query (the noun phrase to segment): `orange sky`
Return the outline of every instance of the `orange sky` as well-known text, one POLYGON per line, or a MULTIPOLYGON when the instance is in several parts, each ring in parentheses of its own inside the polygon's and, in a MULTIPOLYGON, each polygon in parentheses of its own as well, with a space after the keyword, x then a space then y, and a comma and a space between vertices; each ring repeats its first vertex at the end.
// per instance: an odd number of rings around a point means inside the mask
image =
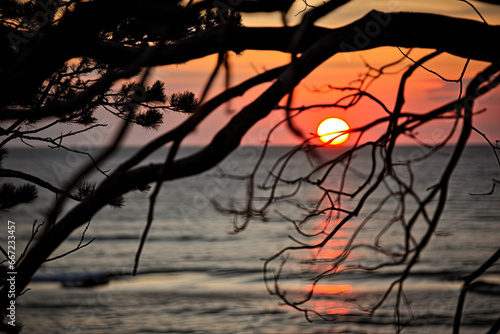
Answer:
MULTIPOLYGON (((377 67, 400 58, 401 54, 396 48, 381 48, 360 53, 334 56, 302 81, 295 94, 294 105, 299 106, 311 104, 330 103, 341 95, 327 90, 328 85, 346 86, 353 80, 366 71, 361 56, 372 66, 377 67)), ((471 7, 462 2, 449 0, 443 1, 402 0, 398 1, 355 1, 345 6, 334 15, 323 19, 320 23, 325 26, 344 25, 373 8, 380 10, 409 10, 435 12, 448 15, 478 19, 477 15, 471 7)), ((458 97, 459 89, 458 83, 445 83, 434 75, 422 70, 416 72, 409 83, 405 110, 414 112, 425 111, 458 97)), ((168 93, 184 90, 191 90, 199 96, 216 62, 216 57, 210 56, 181 65, 163 67, 154 70, 152 79, 160 79, 165 81, 168 93)), ((378 117, 386 114, 372 102, 366 101, 347 111, 336 109, 321 109, 311 110, 296 118, 304 134, 312 133, 323 119, 329 117, 338 117, 344 119, 352 127, 360 126, 378 117)), ((231 56, 232 74, 232 83, 236 84, 257 73, 286 63, 289 59, 289 55, 277 52, 245 51, 241 56, 231 56)), ((477 107, 486 107, 488 111, 474 117, 474 125, 489 136, 492 141, 499 139, 498 130, 500 123, 500 117, 497 109, 500 104, 500 94, 498 90, 481 99, 477 107)), ((184 145, 198 145, 207 143, 220 128, 230 119, 231 114, 226 106, 210 117, 192 134, 185 140, 184 145)), ((427 66, 449 79, 458 79, 465 60, 454 56, 444 55, 426 64, 427 66)), ((393 106, 400 74, 381 78, 368 91, 386 103, 389 108, 393 106)), ((270 128, 283 118, 283 111, 275 111, 272 115, 262 121, 244 137, 243 144, 256 145, 263 143, 270 128)), ((420 130, 420 138, 431 144, 437 142, 445 136, 449 128, 447 123, 437 123, 420 130)), ((254 15, 244 18, 245 25, 281 25, 280 16, 271 15, 254 15)), ((489 24, 500 24, 500 13, 496 6, 474 2, 489 24)), ((132 145, 139 145, 156 136, 159 132, 136 129, 128 138, 125 144, 132 145)), ((272 145, 291 145, 300 142, 287 129, 283 128, 278 130, 272 138, 272 145)), ((233 101, 228 108, 237 111, 254 99, 266 86, 262 85, 233 101)), ((162 132, 176 125, 188 116, 180 114, 168 114, 160 130, 162 132)), ((488 64, 472 61, 466 74, 467 80, 488 64)), ((212 96, 224 86, 222 73, 211 91, 212 96)), ((411 55, 415 59, 433 50, 413 50, 411 55)), ((289 13, 297 13, 302 7, 302 2, 298 0, 289 13)), ((470 142, 481 143, 485 142, 479 135, 473 134, 470 142)), ((377 132, 367 133, 365 138, 372 138, 385 129, 381 128, 377 132)), ((352 144, 356 136, 351 136, 345 144, 352 144)), ((291 24, 299 19, 289 14, 291 24)), ((410 60, 405 60, 402 65, 410 65, 410 60)), ((409 140, 401 143, 413 143, 409 140)))

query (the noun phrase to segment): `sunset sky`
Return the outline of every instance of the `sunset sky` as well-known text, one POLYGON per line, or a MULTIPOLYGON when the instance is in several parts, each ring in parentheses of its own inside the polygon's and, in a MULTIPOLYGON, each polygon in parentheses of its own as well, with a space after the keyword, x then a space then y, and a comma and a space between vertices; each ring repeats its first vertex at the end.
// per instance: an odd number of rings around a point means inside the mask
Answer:
MULTIPOLYGON (((403 57, 397 48, 380 48, 360 53, 340 54, 333 57, 302 81, 295 93, 294 107, 332 102, 342 95, 327 89, 328 85, 339 87, 346 86, 367 71, 362 58, 375 68, 403 57)), ((334 27, 344 25, 360 17, 372 9, 384 11, 412 11, 429 12, 480 20, 474 9, 464 2, 451 0, 443 1, 359 1, 353 1, 319 22, 321 26, 334 27)), ((450 101, 459 95, 458 83, 446 83, 433 74, 420 69, 410 80, 407 91, 407 102, 404 110, 413 112, 426 111, 450 101)), ((210 56, 180 65, 163 67, 154 69, 150 78, 151 82, 158 79, 165 81, 168 94, 188 90, 200 95, 216 63, 216 56, 210 56)), ((295 118, 304 134, 314 133, 319 123, 327 117, 338 117, 345 120, 353 129, 386 114, 371 101, 366 101, 347 111, 339 109, 319 109, 311 110, 295 118)), ((290 55, 278 52, 246 51, 241 55, 231 55, 232 85, 237 84, 256 74, 288 62, 290 55)), ((184 145, 202 145, 208 143, 216 132, 234 115, 230 110, 237 111, 250 102, 269 85, 261 85, 217 111, 183 142, 184 145)), ((497 109, 500 104, 500 94, 499 89, 481 99, 476 108, 487 108, 487 112, 475 116, 473 124, 493 141, 499 138, 500 115, 497 109)), ((135 128, 126 139, 125 145, 141 145, 186 119, 187 115, 169 113, 158 131, 135 128)), ((459 79, 465 59, 445 54, 425 65, 448 79, 459 79)), ((399 79, 402 72, 381 79, 373 84, 368 91, 386 103, 389 108, 393 108, 399 79)), ((258 123, 243 139, 244 145, 258 145, 263 143, 269 130, 284 117, 283 111, 274 111, 271 116, 258 123)), ((431 144, 436 143, 446 135, 449 128, 446 122, 435 122, 422 129, 419 134, 421 139, 431 144)), ((282 22, 279 14, 244 16, 244 24, 248 26, 281 26, 282 22)), ((478 2, 473 2, 489 24, 500 24, 500 7, 478 2)), ((301 141, 282 126, 271 139, 273 145, 294 145, 301 141)), ((465 76, 465 83, 488 64, 474 61, 470 63, 465 76)), ((296 15, 303 7, 302 1, 297 1, 288 13, 289 25, 296 24, 300 18, 296 15)), ((224 88, 224 73, 221 72, 210 92, 211 97, 224 88)), ((416 59, 434 50, 413 50, 411 56, 416 59)), ((473 134, 470 140, 474 143, 485 143, 481 136, 473 134)), ((385 130, 381 127, 377 132, 367 133, 365 138, 369 139, 385 130)), ((406 60, 393 69, 401 69, 412 62, 406 60)), ((345 145, 353 144, 354 136, 346 141, 345 145)), ((409 139, 400 143, 415 143, 409 139)), ((314 5, 322 1, 308 1, 314 5)))

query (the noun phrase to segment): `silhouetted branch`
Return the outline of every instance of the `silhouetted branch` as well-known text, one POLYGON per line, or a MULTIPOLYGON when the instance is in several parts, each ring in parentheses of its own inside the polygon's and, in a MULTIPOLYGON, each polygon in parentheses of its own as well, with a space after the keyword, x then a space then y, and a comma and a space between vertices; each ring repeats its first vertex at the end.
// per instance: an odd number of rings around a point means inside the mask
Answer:
POLYGON ((500 150, 500 148, 497 143, 496 147, 490 140, 489 140, 485 134, 477 129, 478 128, 473 127, 473 130, 477 133, 479 134, 485 139, 492 149, 498 163, 498 164, 500 168, 500 158, 497 152, 497 150, 500 150))
POLYGON ((492 179, 492 185, 491 190, 485 193, 469 193, 469 195, 474 196, 482 196, 493 195, 495 191, 496 185, 499 184, 500 184, 500 180, 492 179))
POLYGON ((96 238, 96 237, 93 238, 84 244, 82 243, 85 239, 85 235, 90 225, 90 220, 82 233, 81 238, 77 246, 73 249, 64 253, 45 260, 45 262, 48 262, 62 258, 75 252, 86 247, 92 243, 96 238))
POLYGON ((36 219, 33 223, 30 238, 27 243, 22 254, 21 254, 17 260, 18 262, 22 260, 24 257, 34 239, 38 233, 40 229, 44 224, 44 222, 41 223, 37 225, 37 221, 36 219))
MULTIPOLYGON (((16 1, 20 15, 0 19, 0 28, 7 33, 31 32, 34 37, 21 45, 6 45, 0 56, 0 119, 7 123, 0 130, 3 146, 16 138, 23 142, 40 141, 74 152, 85 153, 63 146, 63 140, 99 126, 93 112, 100 106, 123 121, 109 146, 80 170, 76 171, 61 189, 37 177, 14 170, 0 169, 0 176, 21 178, 57 194, 42 230, 34 223, 30 240, 18 261, 16 283, 17 291, 23 291, 42 264, 70 254, 89 245, 84 239, 92 218, 102 207, 115 203, 129 192, 156 184, 149 200, 148 214, 135 258, 133 274, 137 273, 140 257, 153 221, 157 197, 164 183, 210 170, 237 148, 245 134, 260 121, 277 109, 286 111, 284 118, 270 130, 258 160, 247 175, 222 175, 245 183, 247 190, 243 205, 226 207, 216 203, 216 209, 234 215, 234 232, 240 232, 254 219, 265 220, 274 203, 288 202, 301 212, 297 219, 287 212, 278 212, 279 216, 292 224, 299 237, 289 236, 296 243, 267 258, 264 265, 264 279, 268 290, 288 305, 302 312, 309 321, 314 315, 327 320, 338 320, 338 315, 327 316, 309 306, 320 281, 349 271, 376 272, 384 268, 397 269, 397 275, 373 304, 360 308, 361 312, 374 313, 394 296, 394 314, 398 333, 413 315, 404 287, 422 253, 435 234, 447 200, 450 178, 460 159, 472 130, 483 136, 491 146, 500 165, 497 149, 484 134, 472 126, 472 119, 479 111, 473 109, 476 99, 493 90, 500 82, 498 56, 490 42, 500 35, 500 26, 490 26, 470 2, 464 1, 476 11, 483 22, 432 14, 371 12, 349 24, 333 29, 316 26, 317 21, 351 1, 328 1, 315 7, 304 1, 307 10, 299 26, 265 27, 250 28, 242 26, 238 12, 287 12, 294 1, 244 0, 232 7, 219 9, 212 1, 167 2, 124 0, 63 3, 58 15, 52 15, 46 26, 26 27, 21 13, 30 7, 16 1), (377 69, 363 59, 367 71, 347 86, 324 85, 318 91, 334 90, 342 96, 332 103, 293 106, 294 93, 301 81, 333 56, 382 47, 396 46, 404 56, 377 69), (349 111, 363 99, 367 99, 385 114, 346 132, 355 138, 353 146, 332 157, 322 153, 329 143, 315 145, 319 136, 304 134, 295 117, 314 108, 340 108, 349 111), (151 68, 162 65, 178 64, 210 55, 218 55, 217 63, 198 100, 190 92, 174 94, 167 100, 162 81, 145 87, 151 68), (99 185, 91 185, 85 180, 95 168, 115 153, 132 124, 155 129, 162 121, 162 111, 169 110, 192 113, 182 124, 158 136, 110 172, 99 185), (408 82, 417 70, 425 70, 445 81, 458 82, 458 98, 434 110, 405 111, 408 82), (219 107, 263 83, 270 83, 257 97, 239 110, 219 129, 212 141, 193 154, 178 159, 177 154, 184 139, 219 107), (246 50, 282 51, 292 56, 286 65, 258 74, 230 88, 231 69, 227 56, 229 51, 240 53, 246 50), (425 161, 449 144, 455 134, 459 139, 434 185, 422 193, 415 191, 414 164, 425 161), (261 183, 257 179, 268 151, 271 135, 285 124, 303 140, 276 160, 261 183), (311 269, 306 275, 311 283, 311 288, 299 297, 282 285, 296 254, 305 251, 314 254, 303 262, 311 269), (423 64, 444 52, 466 59, 458 79, 448 79, 423 64), (367 89, 385 75, 398 75, 402 72, 393 108, 367 89), (429 145, 421 141, 417 133, 425 124, 441 119, 454 121, 444 138, 429 145), (427 149, 423 154, 406 158, 396 157, 395 149, 403 136, 427 149), (471 59, 492 64, 470 82, 463 97, 462 84, 471 59), (73 231, 87 223, 76 248, 57 256, 51 256, 73 231), (338 254, 322 255, 350 223, 358 224, 338 254), (361 243, 359 235, 384 211, 390 212, 387 220, 373 232, 371 243, 361 243), (222 66, 225 70, 225 90, 210 100, 206 96, 222 66), (50 138, 41 137, 41 132, 62 124, 77 124, 80 129, 50 138), (302 153, 310 164, 300 176, 288 176, 287 171, 302 153), (147 157, 167 144, 172 145, 163 162, 141 165, 147 157), (353 251, 368 250, 383 259, 376 262, 352 261, 353 251), (422 48, 436 50, 417 60, 400 48, 422 48), (309 187, 318 193, 315 203, 294 202, 309 187), (370 32, 363 41, 358 35, 374 24, 380 29, 377 33, 370 32), (384 127, 384 133, 367 140, 368 131, 384 127), (127 25, 132 18, 146 25, 138 30, 127 25), (356 166, 358 154, 368 155, 362 169, 356 166), (324 224, 311 232, 310 225, 324 216, 324 224), (379 193, 383 194, 372 209, 366 204, 379 193), (75 206, 63 211, 69 198, 78 201, 75 206), (386 244, 395 228, 401 234, 386 244), (119 91, 115 87, 122 79, 125 83, 119 91)), ((498 252, 466 278, 457 308, 454 327, 459 328, 466 293, 471 283, 498 260, 498 252)), ((0 292, 2 309, 8 302, 5 284, 0 292)), ((489 194, 493 194, 498 180, 494 180, 489 194)), ((500 326, 497 321, 489 332, 500 326)))
POLYGON ((76 201, 79 201, 79 199, 71 194, 66 192, 35 176, 29 174, 14 170, 6 169, 0 169, 0 176, 5 177, 16 178, 31 182, 32 183, 44 188, 56 194, 60 194, 65 196, 76 201))
MULTIPOLYGON (((468 290, 472 282, 479 277, 496 262, 500 259, 500 248, 477 269, 472 273, 464 278, 464 282, 462 286, 461 290, 457 304, 457 308, 455 313, 453 329, 453 334, 457 334, 459 333, 462 314, 466 296, 468 290)), ((494 333, 493 329, 498 326, 498 321, 492 328, 489 332, 494 333)))

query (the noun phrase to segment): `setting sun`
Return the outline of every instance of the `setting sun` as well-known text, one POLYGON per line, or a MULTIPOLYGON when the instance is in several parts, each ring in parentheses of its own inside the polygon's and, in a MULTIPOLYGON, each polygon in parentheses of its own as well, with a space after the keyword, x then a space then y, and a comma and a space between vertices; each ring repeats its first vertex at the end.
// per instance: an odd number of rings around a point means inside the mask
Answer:
POLYGON ((317 133, 320 140, 331 145, 337 145, 342 143, 346 141, 349 135, 348 133, 342 134, 341 133, 349 129, 348 125, 345 121, 338 118, 329 118, 322 121, 319 125, 317 129, 317 133))

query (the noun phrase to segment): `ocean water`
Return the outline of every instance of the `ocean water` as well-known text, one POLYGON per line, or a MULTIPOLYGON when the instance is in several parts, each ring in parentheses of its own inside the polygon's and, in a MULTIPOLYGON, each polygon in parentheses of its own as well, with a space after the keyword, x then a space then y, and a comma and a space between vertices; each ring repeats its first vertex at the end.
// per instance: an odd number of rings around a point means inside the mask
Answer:
MULTIPOLYGON (((395 279, 402 267, 390 266, 370 273, 352 269, 357 265, 373 266, 392 260, 366 247, 355 248, 339 272, 319 281, 314 298, 301 306, 315 311, 332 321, 326 321, 310 313, 312 322, 308 321, 302 312, 282 303, 278 296, 270 295, 263 280, 263 261, 285 247, 297 245, 289 236, 311 243, 319 242, 321 236, 306 238, 298 234, 290 220, 300 221, 306 209, 313 207, 322 194, 316 187, 303 185, 294 198, 285 198, 268 209, 265 221, 254 219, 243 232, 233 234, 234 215, 216 209, 216 204, 229 210, 245 207, 247 181, 227 175, 243 176, 251 172, 263 148, 245 147, 239 149, 213 170, 198 176, 165 183, 157 201, 154 224, 143 252, 137 277, 130 276, 138 243, 147 217, 148 194, 138 192, 125 195, 125 208, 104 208, 91 220, 84 240, 96 239, 90 245, 61 259, 44 264, 35 277, 29 291, 18 299, 17 318, 24 326, 25 333, 293 333, 395 333, 394 292, 373 315, 362 310, 373 305, 395 279), (91 287, 65 287, 84 277, 110 276, 110 283, 91 287)), ((403 333, 450 333, 462 277, 473 271, 500 246, 500 189, 490 195, 474 196, 470 193, 487 193, 491 188, 493 179, 500 179, 500 168, 489 146, 469 146, 455 171, 451 184, 446 208, 436 232, 404 286, 406 304, 402 308, 403 333)), ((339 255, 366 218, 371 218, 357 235, 357 245, 371 244, 387 223, 401 207, 390 199, 378 206, 396 186, 389 181, 365 203, 361 214, 345 225, 321 251, 308 249, 287 252, 271 264, 275 274, 285 258, 279 283, 293 300, 299 300, 311 287, 311 277, 329 268, 331 259, 339 255)), ((86 157, 60 150, 40 149, 11 149, 5 167, 29 172, 58 185, 86 162, 86 157)), ((499 316, 500 294, 469 292, 463 318, 461 334, 485 332, 499 316)), ((40 190, 38 200, 2 215, 2 219, 16 221, 18 248, 27 242, 34 221, 42 222, 46 211, 54 199, 53 194, 40 190)), ((416 193, 423 197, 435 183, 452 150, 445 148, 424 162, 415 162, 412 176, 416 193)), ((347 174, 344 191, 354 191, 372 166, 368 151, 360 151, 352 160, 353 173, 347 174)), ((256 185, 263 184, 274 163, 292 148, 272 147, 268 151, 261 167, 256 174, 256 185)), ((309 160, 301 153, 289 160, 282 179, 292 180, 312 170, 309 160)), ((397 222, 380 239, 381 245, 396 252, 401 250, 404 236, 397 222)), ((306 232, 331 231, 339 219, 318 214, 304 226, 306 232)), ((424 148, 399 147, 394 157, 402 161, 425 154, 424 148)), ((83 226, 71 236, 53 256, 72 249, 81 241, 83 226)), ((100 169, 110 169, 135 151, 135 148, 123 148, 100 169)), ((480 280, 500 284, 500 267, 497 262, 480 280)), ((343 170, 337 167, 329 174, 327 185, 338 186, 343 170)), ((425 220, 418 220, 413 230, 415 239, 421 238, 427 227, 425 220)), ((255 206, 263 205, 268 191, 257 188, 255 206)), ((293 184, 283 184, 276 190, 279 195, 290 194, 295 189, 293 184)), ((405 201, 406 220, 416 207, 416 201, 409 198, 405 201)), ((352 209, 360 199, 343 197, 342 206, 352 209)), ((337 148, 322 151, 323 159, 331 158, 342 150, 337 148)), ((163 161, 165 151, 159 151, 147 161, 163 161)), ((396 171, 404 179, 411 180, 405 166, 396 171)), ((199 148, 193 147, 182 150, 181 155, 192 153, 199 148)), ((95 173, 92 177, 96 182, 104 176, 95 173)))

